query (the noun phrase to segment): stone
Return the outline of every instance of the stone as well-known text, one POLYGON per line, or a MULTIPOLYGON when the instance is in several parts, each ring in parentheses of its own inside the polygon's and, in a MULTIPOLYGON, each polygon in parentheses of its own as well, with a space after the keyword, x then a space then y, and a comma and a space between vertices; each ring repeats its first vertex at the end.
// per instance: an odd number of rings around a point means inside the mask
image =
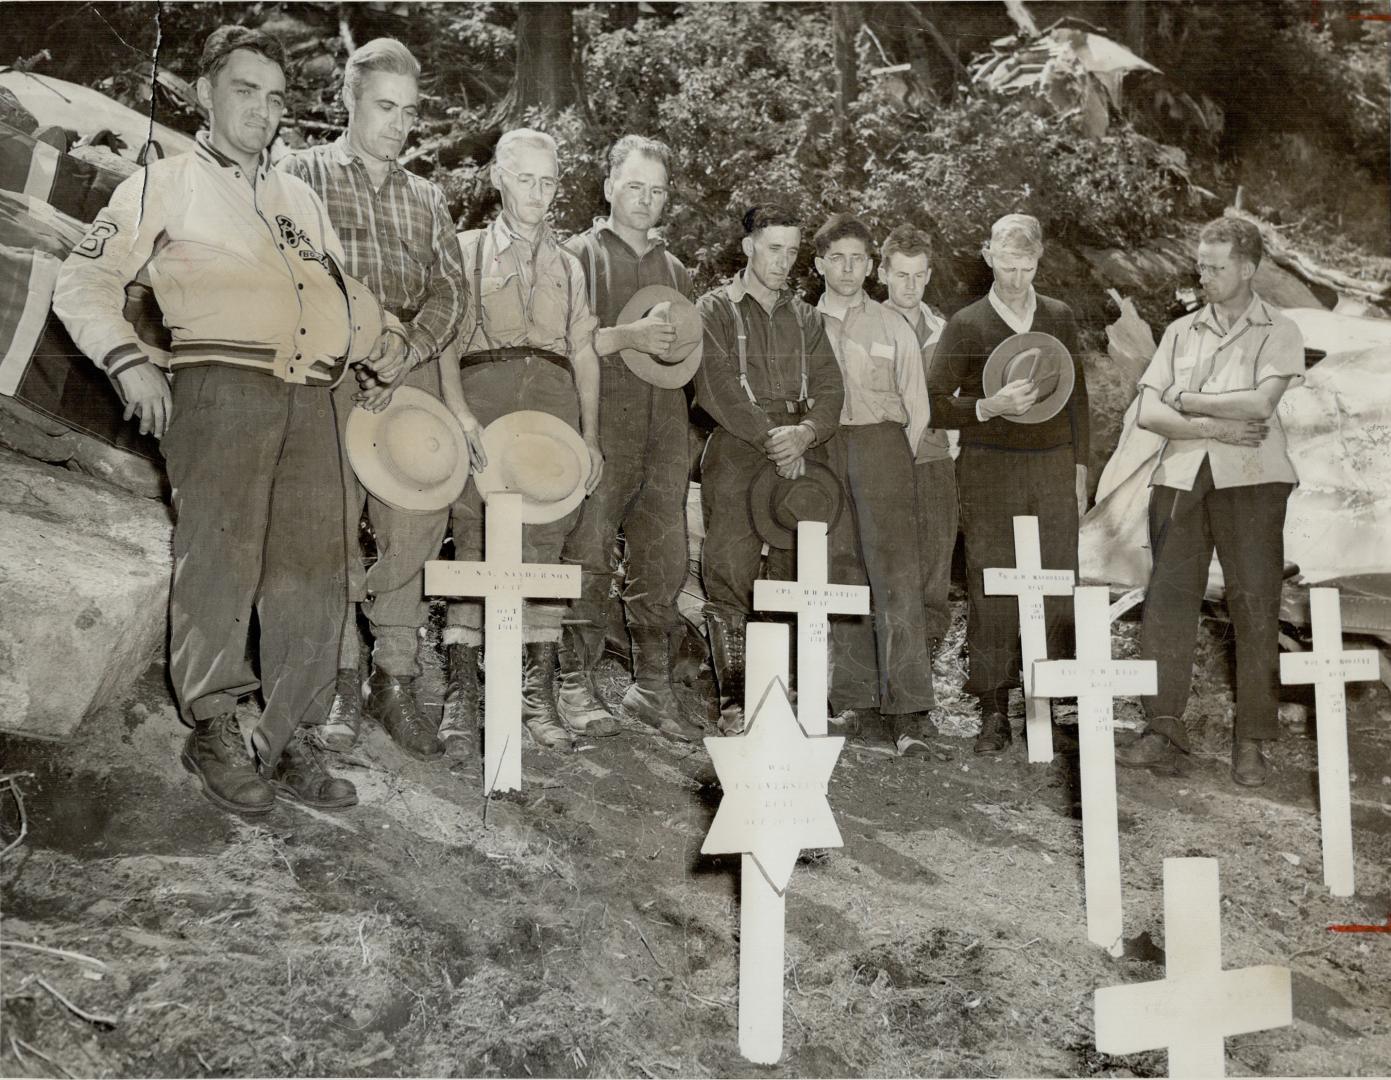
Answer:
POLYGON ((62 469, 0 450, 0 593, 0 731, 60 739, 71 735, 86 716, 123 696, 165 646, 172 557, 172 519, 165 504, 129 495, 62 469))

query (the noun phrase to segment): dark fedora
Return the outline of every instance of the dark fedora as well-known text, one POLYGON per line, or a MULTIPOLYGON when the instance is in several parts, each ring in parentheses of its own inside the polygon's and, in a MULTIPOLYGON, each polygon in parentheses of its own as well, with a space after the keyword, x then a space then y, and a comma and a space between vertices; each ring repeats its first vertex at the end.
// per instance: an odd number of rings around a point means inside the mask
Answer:
POLYGON ((793 481, 779 476, 771 462, 764 465, 750 486, 750 514, 756 533, 773 548, 790 549, 795 546, 797 524, 801 521, 818 521, 826 523, 828 531, 833 528, 843 509, 845 499, 842 485, 832 470, 822 463, 807 461, 804 475, 793 481))
POLYGON ((987 360, 982 377, 985 396, 991 396, 1010 382, 1020 379, 1031 379, 1039 390, 1037 402, 1022 415, 1002 417, 1014 423, 1029 424, 1041 423, 1053 417, 1064 408, 1074 388, 1075 375, 1072 357, 1061 341, 1051 335, 1039 331, 1012 335, 997 346, 987 360))

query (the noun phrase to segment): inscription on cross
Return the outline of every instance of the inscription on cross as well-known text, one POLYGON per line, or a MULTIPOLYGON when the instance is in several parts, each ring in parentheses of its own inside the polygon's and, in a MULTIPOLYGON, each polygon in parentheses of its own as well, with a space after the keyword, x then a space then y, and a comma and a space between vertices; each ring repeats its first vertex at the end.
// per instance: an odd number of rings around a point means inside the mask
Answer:
POLYGON ((1078 587, 1073 591, 1078 654, 1075 660, 1038 661, 1034 667, 1034 685, 1047 697, 1077 697, 1078 703, 1079 757, 1083 829, 1084 887, 1089 940, 1117 957, 1123 952, 1121 886, 1113 730, 1113 697, 1156 693, 1157 672, 1154 660, 1120 661, 1112 660, 1108 589, 1104 587, 1078 587))
POLYGON ((1021 646, 1023 691, 1025 703, 1028 762, 1047 763, 1053 759, 1051 719, 1047 696, 1040 694, 1034 680, 1034 664, 1047 658, 1047 641, 1044 596, 1070 596, 1076 580, 1072 570, 1048 570, 1042 568, 1037 518, 1033 516, 1015 516, 1013 522, 1017 565, 1013 568, 988 568, 983 571, 984 592, 989 595, 1013 595, 1017 597, 1021 646))
POLYGON ((489 495, 485 508, 485 562, 477 563, 435 560, 425 563, 424 588, 425 595, 485 598, 484 795, 521 788, 521 754, 522 610, 526 598, 576 598, 581 594, 579 566, 522 563, 522 521, 523 495, 500 492, 489 495))
POLYGON ((1314 684, 1324 882, 1334 896, 1351 896, 1354 891, 1354 867, 1351 821, 1345 682, 1379 679, 1378 653, 1373 650, 1343 651, 1340 596, 1337 588, 1310 588, 1309 596, 1314 638, 1313 651, 1306 653, 1287 653, 1280 656, 1281 681, 1286 684, 1314 684))
POLYGON ((754 586, 754 609, 761 611, 795 612, 797 616, 797 710, 799 722, 809 736, 826 735, 828 722, 827 681, 829 642, 828 616, 832 614, 864 614, 870 611, 870 591, 868 586, 829 584, 827 566, 827 524, 802 520, 797 527, 797 581, 757 580, 754 586))

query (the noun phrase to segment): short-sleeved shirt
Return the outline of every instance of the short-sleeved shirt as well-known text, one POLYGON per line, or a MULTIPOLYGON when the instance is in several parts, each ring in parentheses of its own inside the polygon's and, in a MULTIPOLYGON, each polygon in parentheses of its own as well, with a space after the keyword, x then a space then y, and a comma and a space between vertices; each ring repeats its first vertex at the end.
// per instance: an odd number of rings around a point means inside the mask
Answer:
MULTIPOLYGON (((1217 393, 1254 389, 1269 378, 1288 378, 1292 385, 1304 377, 1303 337, 1294 323, 1256 295, 1242 316, 1224 332, 1211 304, 1174 322, 1167 328, 1153 358, 1138 383, 1160 394, 1173 385, 1196 392, 1217 393)), ((1151 478, 1151 485, 1191 490, 1204 457, 1209 460, 1214 485, 1219 488, 1278 482, 1297 483, 1297 476, 1287 453, 1287 441, 1277 413, 1271 416, 1267 436, 1254 448, 1231 445, 1212 439, 1168 439, 1151 478)))

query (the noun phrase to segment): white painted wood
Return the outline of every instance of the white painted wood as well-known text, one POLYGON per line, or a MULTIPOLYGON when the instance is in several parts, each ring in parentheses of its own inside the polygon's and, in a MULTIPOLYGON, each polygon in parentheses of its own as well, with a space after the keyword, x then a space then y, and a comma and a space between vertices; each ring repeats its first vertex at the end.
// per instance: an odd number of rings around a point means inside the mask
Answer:
POLYGON ((1224 972, 1221 967, 1220 908, 1217 860, 1201 858, 1169 859, 1164 860, 1166 977, 1159 981, 1098 989, 1095 995, 1096 1049, 1112 1055, 1166 1048, 1170 1077, 1222 1077, 1225 1072, 1225 1037, 1292 1024, 1292 994, 1289 968, 1266 965, 1224 972))
POLYGON ((1022 661, 1022 677, 1026 714, 1026 732, 1029 763, 1047 763, 1053 759, 1051 716, 1048 698, 1040 694, 1034 683, 1035 663, 1047 659, 1046 622, 1044 596, 1070 595, 1076 580, 1072 570, 1046 570, 1042 568, 1037 518, 1033 516, 1014 516, 1013 521, 1016 557, 1016 568, 988 568, 983 571, 984 592, 989 595, 1013 595, 1017 597, 1022 661))
POLYGON ((754 610, 793 612, 797 613, 797 706, 799 722, 808 735, 826 735, 828 721, 827 674, 829 663, 829 635, 828 614, 864 614, 870 611, 870 591, 868 586, 827 584, 827 524, 802 520, 797 527, 797 582, 760 580, 754 584, 754 610))
POLYGON ((1121 955, 1123 924, 1114 754, 1113 697, 1120 695, 1156 693, 1157 673, 1155 661, 1117 661, 1112 659, 1108 590, 1104 587, 1078 587, 1073 591, 1078 655, 1076 660, 1039 661, 1034 668, 1034 685, 1044 697, 1077 697, 1078 703, 1079 768, 1081 782, 1085 895, 1089 940, 1115 956, 1121 955))
POLYGON ((1377 650, 1343 651, 1340 599, 1337 588, 1311 588, 1309 592, 1314 648, 1309 653, 1285 653, 1280 656, 1281 681, 1286 684, 1314 684, 1324 882, 1335 896, 1352 896, 1355 889, 1351 819, 1345 683, 1349 681, 1374 681, 1381 677, 1377 650))
POLYGON ((425 563, 424 594, 456 597, 481 597, 485 598, 484 791, 484 795, 521 789, 521 755, 522 613, 525 598, 579 598, 582 576, 579 566, 522 563, 522 495, 513 493, 496 493, 485 504, 485 562, 477 563, 434 560, 425 563))

